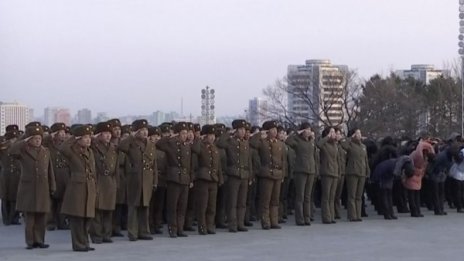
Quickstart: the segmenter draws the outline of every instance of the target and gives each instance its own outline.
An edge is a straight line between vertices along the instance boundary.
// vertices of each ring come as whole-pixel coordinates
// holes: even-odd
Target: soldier
[[[23,212],[25,220],[26,249],[41,248],[47,248],[50,246],[44,243],[45,234],[47,219],[47,214],[50,209],[50,197],[55,191],[55,180],[49,151],[42,144],[42,139],[43,131],[41,127],[28,127],[26,130],[26,138],[12,145],[9,152],[12,156],[17,158],[20,162],[22,169],[18,191],[17,204],[16,206],[17,210]]]
[[[218,188],[216,206],[216,228],[220,228],[222,229],[227,228],[226,221],[226,189],[227,185],[223,185]],[[222,172],[226,174],[227,160],[226,151],[218,146],[218,148],[221,161]],[[222,135],[226,132],[226,128],[224,124],[215,124],[216,134],[216,144]],[[227,184],[227,179],[228,181],[227,175],[223,175],[224,180],[224,184]]]
[[[341,198],[345,182],[345,173],[346,165],[347,153],[344,148],[340,145],[340,143],[344,137],[342,132],[340,128],[335,128],[336,132],[338,148],[339,156],[338,154],[339,177],[336,190],[335,197],[334,209],[335,211],[335,219],[340,219],[341,217],[340,213],[341,211]]]
[[[92,251],[96,249],[90,247],[89,240],[89,234],[90,220],[95,217],[96,195],[96,170],[94,154],[90,148],[91,144],[91,131],[89,126],[83,125],[74,128],[72,137],[66,141],[60,146],[60,150],[67,159],[70,168],[71,176],[65,191],[61,213],[68,216],[70,224],[73,251],[82,252]]]
[[[229,232],[245,232],[249,230],[245,227],[246,202],[248,193],[248,187],[253,178],[252,171],[251,152],[249,142],[245,139],[246,129],[246,120],[237,119],[232,122],[233,136],[228,133],[223,134],[218,141],[217,145],[225,150],[227,159],[226,174],[228,178],[227,181],[227,205],[226,203]]]
[[[287,216],[289,188],[289,181],[291,177],[293,169],[293,160],[290,158],[293,154],[292,149],[286,145],[285,148],[287,157],[286,162],[287,166],[286,167],[286,172],[284,175],[284,180],[281,185],[279,204],[279,208],[278,223],[286,223]],[[287,138],[287,132],[282,126],[278,126],[278,139],[284,143]]]
[[[320,150],[320,165],[321,187],[322,192],[321,201],[322,220],[323,224],[335,224],[335,212],[334,208],[336,188],[337,186],[339,174],[338,147],[336,140],[337,139],[334,127],[326,127],[322,133],[322,137],[317,144]]]
[[[156,231],[155,220],[155,210],[156,202],[160,199],[156,198],[156,191],[158,190],[159,186],[159,184],[156,189],[152,193],[152,194],[149,206],[149,230],[151,234],[156,234],[155,229]],[[161,136],[160,130],[158,127],[150,126],[148,128],[148,141],[155,145],[156,147],[156,143],[160,138],[160,134]],[[158,158],[159,158],[158,154],[162,153],[158,150],[157,149],[156,161],[158,170],[158,185],[159,183],[159,163]]]
[[[214,143],[215,139],[215,127],[211,125],[205,125],[202,129],[201,134],[206,136],[201,140],[196,140],[192,146],[192,152],[197,155],[198,163],[195,173],[195,180],[196,206],[198,226],[198,232],[200,235],[215,234],[215,221],[216,203],[218,186],[223,185],[223,178],[220,158],[218,150]]]
[[[52,198],[51,209],[48,220],[48,230],[63,229],[70,229],[65,216],[61,214],[61,210],[63,198],[70,175],[69,165],[66,158],[60,151],[59,149],[61,145],[66,139],[66,127],[64,123],[54,123],[51,127],[51,134],[44,138],[44,145],[49,150],[55,177],[56,185],[56,190]]]
[[[124,168],[125,156],[123,152],[118,152],[118,169],[119,176],[116,197],[116,204],[114,212],[113,210],[112,229],[112,237],[124,237],[120,230],[125,230],[127,227],[127,215],[126,192],[126,185],[124,172]],[[126,133],[130,133],[130,128],[124,127],[122,129],[120,119],[112,119],[108,121],[112,127],[111,139],[111,143],[118,148],[119,144],[123,139],[127,138]]]
[[[195,212],[195,206],[197,205],[195,201],[195,186],[189,190],[188,202],[187,206],[186,219],[184,225],[184,231],[194,231],[193,227]],[[189,127],[187,141],[191,144],[199,141],[200,135],[199,135],[201,130],[199,124],[188,123],[188,129]],[[197,158],[197,154],[192,154],[192,164],[191,171],[195,171],[198,165]]]
[[[300,129],[297,134],[290,136],[286,141],[287,145],[293,149],[296,155],[294,170],[294,182],[296,191],[295,200],[295,221],[298,226],[310,226],[312,196],[314,184],[316,179],[316,159],[317,149],[314,140],[315,135],[309,123],[305,122],[300,125]]]
[[[116,204],[117,189],[119,176],[119,171],[118,152],[115,145],[111,143],[111,134],[113,130],[112,125],[108,122],[101,122],[96,125],[95,132],[96,137],[92,142],[91,146],[95,159],[97,182],[97,188],[96,211],[94,220],[92,222],[90,232],[92,242],[96,244],[105,243],[112,243],[111,237],[112,233],[112,217]]]
[[[165,207],[166,191],[166,181],[165,179],[167,162],[165,152],[157,149],[157,156],[158,178],[158,187],[154,194],[154,198],[157,199],[153,201],[153,220],[151,220],[153,223],[153,227],[150,227],[152,234],[162,234],[163,232],[162,230],[164,218],[163,217]],[[166,137],[170,137],[171,133],[171,124],[163,124],[159,127],[161,134],[161,138]]]
[[[268,121],[263,124],[263,128],[267,133],[267,137],[259,141],[251,144],[258,150],[260,158],[261,168],[258,174],[259,178],[259,191],[260,211],[262,228],[266,230],[271,229],[278,229],[282,228],[278,224],[278,215],[280,194],[281,184],[284,180],[287,166],[287,156],[285,144],[277,139],[277,121]]]
[[[251,146],[250,146],[250,150],[252,166],[251,168],[252,172],[253,179],[251,183],[248,188],[247,203],[247,208],[245,220],[245,226],[253,226],[253,223],[250,221],[257,221],[258,219],[257,196],[258,180],[255,178],[260,169],[260,163],[259,154],[257,150]],[[253,126],[245,137],[249,142],[251,144],[254,140],[258,139],[258,142],[261,138],[261,131],[259,126]]]
[[[341,145],[346,152],[346,173],[347,193],[348,199],[347,203],[348,215],[348,220],[354,222],[362,221],[361,217],[362,199],[365,181],[370,175],[369,163],[366,146],[362,142],[362,137],[360,129],[353,129],[348,132],[349,141],[341,141]]]
[[[175,134],[171,137],[164,137],[158,141],[156,145],[158,149],[166,153],[167,165],[166,177],[167,187],[167,203],[166,201],[168,228],[169,234],[171,238],[182,237],[187,237],[183,230],[188,199],[188,189],[193,187],[193,179],[191,169],[191,149],[190,145],[187,141],[188,126],[186,122],[178,122],[174,128]]]
[[[132,127],[135,134],[122,141],[119,145],[119,150],[125,153],[126,157],[125,164],[125,171],[127,191],[128,217],[128,236],[130,241],[143,240],[152,240],[149,229],[149,206],[153,190],[156,190],[157,186],[156,148],[154,143],[148,141],[148,122],[144,119],[133,121]]]
[[[19,136],[18,125],[10,125],[6,127],[5,142],[1,144],[0,148],[1,170],[1,177],[2,195],[0,195],[2,203],[2,219],[4,225],[19,225],[19,215],[16,209],[16,201],[17,191],[21,170],[20,163],[15,158],[10,156],[8,152],[9,147],[16,142]]]

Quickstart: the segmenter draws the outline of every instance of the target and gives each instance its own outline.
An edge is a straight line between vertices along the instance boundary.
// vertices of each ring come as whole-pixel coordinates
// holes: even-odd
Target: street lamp
[[[202,103],[201,107],[202,119],[202,124],[214,124],[215,122],[215,104],[214,106],[215,100],[214,102],[215,94],[215,89],[210,89],[207,85],[206,88],[201,90],[201,97]]]
[[[459,31],[458,40],[459,38],[458,47],[459,45],[458,54],[460,55],[461,61],[461,135],[463,135],[464,133],[464,0],[459,0]]]

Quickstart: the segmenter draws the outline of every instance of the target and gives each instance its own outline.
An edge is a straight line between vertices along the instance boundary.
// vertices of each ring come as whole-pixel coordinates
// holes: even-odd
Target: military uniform
[[[149,235],[149,206],[153,190],[157,188],[156,148],[154,143],[131,136],[120,143],[119,150],[126,154],[125,168],[125,172],[127,191],[128,219],[128,237],[132,242],[138,239],[147,240],[153,239]],[[148,127],[147,120],[136,120],[132,125],[135,131]]]
[[[95,157],[96,170],[97,176],[97,185],[96,214],[91,226],[90,234],[93,242],[96,243],[111,243],[112,227],[112,217],[116,204],[116,195],[118,183],[119,173],[118,152],[114,144],[110,143],[106,144],[99,140],[94,140],[91,147]],[[97,124],[96,129],[96,134],[106,131],[111,132],[111,126],[108,122],[101,124]]]
[[[335,211],[334,206],[335,200],[335,196],[339,174],[338,151],[338,144],[334,141],[330,141],[328,137],[323,137],[317,144],[320,150],[320,165],[321,185],[322,195],[321,199],[322,221],[325,224],[335,223]]]
[[[61,212],[69,217],[72,241],[72,246],[74,251],[84,252],[94,249],[89,246],[89,236],[90,220],[95,217],[96,197],[97,192],[96,183],[96,169],[95,160],[93,152],[90,148],[80,146],[75,138],[91,134],[89,126],[79,126],[73,132],[75,137],[71,137],[60,146],[61,151],[68,161],[71,173],[70,179],[66,187]]]
[[[263,229],[268,229],[272,228],[277,229],[281,227],[278,224],[278,217],[280,193],[281,185],[287,172],[287,156],[285,144],[283,142],[276,139],[270,139],[269,137],[251,145],[257,149],[260,156],[261,168],[258,174],[259,180],[259,190],[261,223]],[[263,130],[269,130],[273,128],[277,128],[277,123],[273,121],[263,123]]]
[[[228,176],[227,185],[227,214],[229,230],[230,232],[247,231],[245,224],[246,204],[248,192],[248,187],[253,178],[252,173],[251,150],[248,140],[238,138],[237,136],[231,137],[226,133],[220,137],[220,139],[217,144],[221,148],[225,149],[227,160],[226,175]],[[232,124],[234,129],[242,128],[246,128],[246,122],[243,120],[234,120]]]
[[[59,229],[69,229],[65,216],[61,214],[61,210],[64,193],[66,189],[66,186],[70,178],[70,174],[69,165],[66,158],[60,151],[59,148],[60,144],[51,136],[44,137],[43,145],[49,149],[50,155],[54,172],[56,184],[56,190],[52,197],[51,206],[51,210],[49,214],[48,221],[49,230],[54,230],[56,226]],[[51,127],[52,133],[63,129],[64,131],[66,126],[62,123],[56,123]]]
[[[313,139],[306,139],[300,134],[288,137],[286,141],[287,145],[295,151],[296,159],[295,157],[294,175],[295,193],[296,191],[295,200],[295,221],[297,225],[310,225],[312,196],[314,184],[316,179],[316,147]]]
[[[2,205],[2,218],[4,225],[20,224],[19,221],[19,215],[16,209],[16,202],[17,194],[21,172],[20,162],[9,154],[8,151],[13,142],[12,138],[18,137],[17,131],[13,131],[5,135],[7,136],[13,135],[15,137],[11,137],[0,147],[1,173],[1,179],[2,193],[1,197]]]
[[[43,146],[37,147],[29,146],[25,140],[16,143],[11,147],[9,153],[18,159],[21,165],[22,169],[18,191],[16,210],[23,212],[25,220],[25,231],[27,248],[30,249],[35,247],[44,248],[49,247],[44,242],[47,218],[47,214],[50,210],[50,197],[55,191],[55,180],[49,150]],[[26,135],[29,137],[36,135],[42,135],[43,132],[41,127],[31,127],[26,130]]]
[[[365,179],[368,178],[370,173],[369,164],[366,146],[359,141],[358,142],[351,140],[349,141],[341,142],[341,145],[346,152],[346,176],[347,194],[348,198],[347,202],[348,218],[351,221],[361,221],[362,198],[364,190]]]
[[[227,193],[226,189],[227,185],[223,185],[218,188],[216,206],[216,228],[227,228],[226,223],[226,211],[227,197]],[[218,146],[218,150],[221,162],[222,169],[222,173],[225,174],[227,166],[227,158],[226,151]],[[221,124],[216,124],[216,145],[221,136],[225,133],[225,125]],[[224,179],[224,184],[227,184],[227,179],[228,181],[227,175],[223,175]]]
[[[345,182],[346,162],[347,153],[346,152],[340,144],[338,147],[338,152],[339,152],[338,156],[339,170],[339,177],[336,190],[335,197],[334,210],[335,210],[334,214],[336,219],[340,219],[341,217],[340,213],[342,208],[341,205],[341,198]]]
[[[125,160],[125,154],[122,152],[118,152],[119,174],[118,184],[117,188],[116,197],[116,204],[114,212],[113,210],[112,229],[112,236],[119,237],[124,237],[120,230],[125,230],[127,227],[127,215],[126,192],[126,185],[124,172]],[[121,137],[130,134],[130,125],[122,126],[119,119],[112,119],[108,121],[111,125],[113,129],[113,133],[120,130],[121,131],[120,136],[112,135],[111,142],[117,149],[122,139]]]
[[[170,236],[174,238],[178,236],[184,237],[187,236],[183,231],[188,198],[189,186],[193,180],[193,174],[191,170],[191,148],[189,143],[181,141],[179,137],[164,137],[159,140],[156,145],[158,149],[166,153],[167,166],[166,175],[167,188],[166,203],[168,227]],[[176,123],[175,130],[178,133],[183,130],[187,130],[187,124],[183,122]]]
[[[192,146],[192,151],[197,157],[198,163],[194,178],[195,182],[196,204],[198,227],[198,231],[200,235],[215,234],[215,225],[216,203],[218,186],[222,185],[224,181],[223,180],[221,164],[219,153],[215,144],[210,144],[205,141],[197,140]],[[204,125],[202,132],[204,134],[214,134],[214,127],[210,125]]]

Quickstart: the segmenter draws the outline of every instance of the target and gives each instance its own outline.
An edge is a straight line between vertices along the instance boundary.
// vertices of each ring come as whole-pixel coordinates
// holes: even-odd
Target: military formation
[[[254,126],[242,119],[233,120],[231,127],[220,124],[202,126],[188,122],[163,123],[155,128],[142,118],[129,125],[122,125],[118,118],[105,122],[67,126],[63,123],[56,123],[49,127],[37,122],[27,124],[23,133],[17,125],[8,125],[0,142],[0,193],[3,225],[17,225],[24,221],[26,249],[48,248],[45,239],[46,230],[70,230],[73,250],[79,252],[95,251],[91,244],[113,243],[112,237],[124,237],[122,231],[127,230],[128,241],[153,240],[153,235],[167,232],[171,238],[187,237],[186,231],[196,231],[201,235],[216,234],[217,229],[225,229],[232,233],[247,232],[253,221],[260,221],[262,230],[277,229],[293,215],[296,226],[310,226],[314,219],[315,209],[320,208],[323,224],[335,224],[341,217],[342,207],[347,209],[347,221],[360,223],[367,215],[365,210],[368,198],[379,214],[387,220],[397,219],[394,208],[400,213],[410,213],[412,217],[422,217],[421,208],[426,207],[434,211],[435,215],[446,215],[444,208],[445,201],[460,213],[464,212],[464,148],[461,136],[456,134],[443,141],[423,133],[416,139],[386,137],[378,141],[364,138],[360,129],[349,130],[346,136],[339,127],[326,127],[319,136],[309,123],[303,122],[296,128],[284,128],[276,121],[267,121],[261,126]]]

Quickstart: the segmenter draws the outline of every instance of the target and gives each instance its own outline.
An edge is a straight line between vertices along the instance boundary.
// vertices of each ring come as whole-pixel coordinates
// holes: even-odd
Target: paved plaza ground
[[[373,260],[377,261],[388,260],[461,260],[464,255],[464,214],[459,214],[454,210],[448,210],[448,216],[434,216],[432,212],[424,211],[425,218],[412,218],[405,214],[400,214],[400,220],[388,221],[370,211],[370,216],[362,222],[350,223],[344,219],[333,225],[322,225],[319,218],[309,227],[298,227],[294,225],[294,217],[290,216],[289,222],[280,230],[262,231],[258,223],[247,233],[229,233],[224,230],[219,230],[217,235],[201,236],[194,232],[189,232],[189,238],[169,239],[166,232],[162,235],[157,235],[153,241],[144,241],[130,242],[125,238],[117,238],[113,244],[91,245],[97,249],[93,252],[83,253],[71,252],[70,231],[54,231],[46,233],[46,242],[52,246],[48,249],[25,250],[23,226],[0,226],[0,261],[18,260],[51,261],[63,261],[84,260],[115,261],[119,260],[132,261],[155,260],[171,261],[180,260],[204,261],[211,260],[255,260],[266,261],[277,260],[281,261],[290,260]]]

